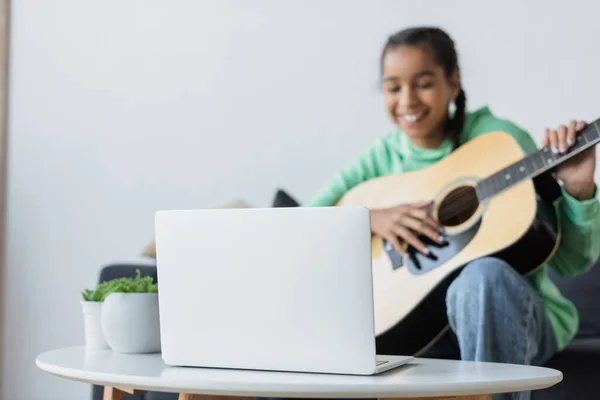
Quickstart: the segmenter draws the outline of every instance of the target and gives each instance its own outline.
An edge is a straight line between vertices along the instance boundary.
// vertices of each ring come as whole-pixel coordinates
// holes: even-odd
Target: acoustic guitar
[[[436,342],[448,329],[445,300],[446,291],[453,280],[468,262],[484,256],[494,256],[505,260],[525,277],[541,268],[554,253],[560,240],[559,220],[551,204],[560,194],[560,187],[551,174],[553,168],[600,141],[600,118],[579,133],[576,142],[566,154],[554,154],[548,146],[526,156],[514,138],[505,132],[491,132],[471,140],[437,163],[422,170],[380,177],[363,182],[347,192],[336,205],[361,205],[373,209],[426,200],[434,200],[429,212],[445,229],[446,244],[441,245],[423,236],[419,237],[432,251],[428,257],[405,243],[407,256],[403,258],[388,242],[374,235],[372,239],[372,261],[374,292],[376,341],[378,354],[403,355],[419,355]],[[538,199],[550,209],[550,221],[538,216]]]

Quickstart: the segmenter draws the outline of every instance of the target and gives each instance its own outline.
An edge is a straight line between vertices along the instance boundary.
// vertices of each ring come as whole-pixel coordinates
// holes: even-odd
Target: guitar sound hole
[[[450,191],[441,202],[438,209],[438,221],[444,226],[452,227],[460,225],[469,220],[475,213],[479,205],[476,193],[475,188],[471,186],[462,186]]]

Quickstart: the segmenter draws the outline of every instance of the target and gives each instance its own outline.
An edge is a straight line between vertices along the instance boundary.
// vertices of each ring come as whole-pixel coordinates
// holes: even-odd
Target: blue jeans
[[[530,365],[542,365],[554,355],[557,349],[554,333],[550,321],[545,312],[541,298],[528,282],[505,262],[496,258],[486,257],[474,261],[465,266],[456,279],[451,283],[446,296],[447,313],[450,329],[445,336],[420,357],[451,358],[473,361],[483,361]],[[520,392],[493,396],[494,400],[526,400],[531,398],[531,392]]]
[[[545,312],[541,299],[528,282],[505,262],[496,258],[486,257],[473,261],[465,266],[449,287],[446,297],[447,313],[451,330],[420,357],[429,358],[459,359],[471,361],[483,361],[530,365],[541,365],[551,358],[557,350],[554,334],[550,321]],[[494,395],[493,400],[529,400],[531,392],[519,392]]]

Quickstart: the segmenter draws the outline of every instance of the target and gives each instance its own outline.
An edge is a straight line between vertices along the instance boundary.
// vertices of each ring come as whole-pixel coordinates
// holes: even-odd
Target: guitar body
[[[443,246],[424,240],[434,255],[430,258],[408,247],[410,257],[402,259],[394,249],[377,236],[372,237],[372,260],[376,330],[378,354],[417,355],[435,342],[448,328],[445,301],[446,290],[465,265],[478,258],[492,256],[503,258],[523,275],[531,273],[545,262],[555,249],[558,239],[554,231],[543,221],[536,219],[537,205],[536,188],[532,179],[525,179],[481,203],[477,202],[476,183],[524,157],[519,144],[507,133],[496,132],[483,135],[461,146],[446,158],[423,170],[376,178],[360,184],[347,193],[336,205],[362,205],[372,209],[389,207],[403,203],[411,203],[423,200],[435,200],[430,213],[444,225],[448,245]],[[470,207],[455,207],[466,202]]]

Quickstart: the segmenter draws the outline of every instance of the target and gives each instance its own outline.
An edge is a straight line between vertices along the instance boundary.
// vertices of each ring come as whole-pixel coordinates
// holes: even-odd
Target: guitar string
[[[438,212],[438,220],[446,220],[457,216],[464,212],[468,211],[470,209],[474,209],[481,204],[470,196],[465,194],[464,195],[458,194],[452,202],[452,203],[440,208]]]
[[[464,206],[450,209],[442,213],[439,213],[438,220],[442,223],[446,222],[452,218],[457,217],[466,212],[472,209],[475,210],[478,204],[477,203],[473,203],[470,201],[466,201],[468,202],[463,202]]]
[[[455,192],[451,192],[441,204],[439,211],[439,219],[450,219],[470,209],[475,208],[479,205],[479,202],[471,195],[472,187],[459,189]]]

